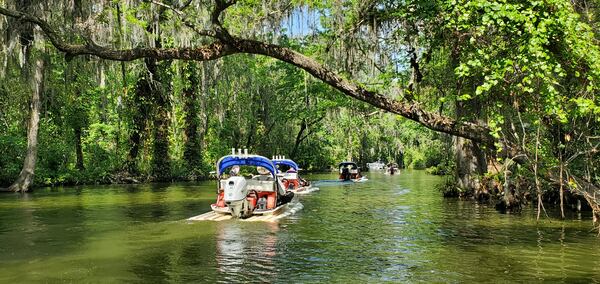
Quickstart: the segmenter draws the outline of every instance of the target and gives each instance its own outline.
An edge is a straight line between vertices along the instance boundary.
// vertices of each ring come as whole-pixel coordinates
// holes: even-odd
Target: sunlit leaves
[[[448,29],[471,35],[461,48],[461,63],[455,70],[456,75],[466,79],[471,78],[479,82],[475,89],[475,95],[479,97],[492,96],[509,92],[539,105],[544,114],[552,117],[564,123],[570,119],[567,109],[581,106],[577,104],[570,105],[570,97],[576,94],[583,95],[597,91],[595,83],[598,79],[600,55],[598,46],[591,45],[593,38],[588,26],[580,22],[569,3],[562,0],[521,2],[479,0],[475,1],[446,1],[447,8],[446,23]],[[577,80],[585,69],[588,75],[586,81]],[[590,113],[588,108],[577,113]]]

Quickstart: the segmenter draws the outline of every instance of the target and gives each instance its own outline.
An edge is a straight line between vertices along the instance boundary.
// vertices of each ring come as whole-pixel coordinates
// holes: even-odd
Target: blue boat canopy
[[[271,160],[265,157],[256,155],[245,155],[241,156],[233,155],[229,155],[221,158],[217,163],[217,170],[218,168],[217,176],[220,177],[227,168],[237,165],[240,166],[259,166],[264,168],[268,170],[274,178],[276,175],[276,170],[275,166]]]
[[[273,162],[276,166],[279,165],[285,165],[297,171],[299,170],[299,166],[293,160],[287,159],[274,159]]]

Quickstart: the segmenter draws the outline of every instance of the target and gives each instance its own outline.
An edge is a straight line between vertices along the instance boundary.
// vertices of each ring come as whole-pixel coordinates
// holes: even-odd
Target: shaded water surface
[[[207,211],[214,198],[215,181],[188,184],[121,186],[92,186],[58,189],[42,189],[26,195],[10,194],[0,195],[0,283],[35,282],[129,282],[149,283],[160,282],[333,282],[512,282],[516,280],[529,282],[600,283],[600,241],[591,230],[590,215],[574,215],[567,221],[546,218],[536,223],[534,210],[529,210],[517,215],[498,214],[493,208],[463,201],[443,199],[435,187],[443,179],[417,171],[403,171],[397,176],[369,173],[369,181],[357,184],[322,182],[320,191],[299,198],[305,207],[301,212],[278,223],[222,222],[201,222],[191,223],[181,220]],[[330,180],[336,177],[332,174],[308,176],[313,180]]]

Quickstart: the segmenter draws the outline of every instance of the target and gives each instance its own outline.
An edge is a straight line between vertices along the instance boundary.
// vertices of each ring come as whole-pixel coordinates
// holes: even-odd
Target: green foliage
[[[342,160],[354,160],[362,164],[380,159],[440,174],[452,172],[454,165],[451,138],[419,127],[415,123],[389,114],[377,113],[373,107],[345,96],[296,67],[271,58],[255,55],[233,55],[192,67],[183,62],[159,62],[153,73],[142,60],[124,64],[81,57],[68,62],[57,51],[50,51],[43,103],[37,183],[104,182],[125,169],[127,161],[134,163],[143,177],[158,174],[184,180],[205,177],[219,157],[229,153],[231,148],[247,148],[264,156],[281,155],[292,156],[307,170],[323,170]],[[533,153],[533,132],[541,127],[541,160],[550,168],[556,165],[558,154],[573,155],[573,149],[589,149],[592,143],[582,138],[565,141],[564,137],[595,137],[600,106],[597,96],[600,72],[600,53],[597,43],[597,24],[592,13],[587,22],[566,0],[535,1],[467,0],[353,1],[251,1],[240,1],[223,15],[224,25],[235,35],[280,44],[312,57],[342,76],[395,99],[408,99],[428,110],[489,126],[495,138],[512,140]],[[190,31],[173,11],[145,2],[138,5],[113,1],[99,13],[97,20],[102,23],[98,37],[121,47],[145,46],[150,38],[164,47],[199,45],[209,40]],[[2,183],[6,184],[16,175],[23,156],[28,87],[20,79],[20,67],[13,59],[0,86],[0,123],[7,127],[0,129],[0,144],[10,157],[1,157]],[[410,92],[406,87],[412,76],[408,53],[410,47],[415,50],[424,77]],[[307,15],[314,26],[296,35],[285,30],[293,14]],[[578,156],[569,166],[577,172],[599,172],[594,170],[596,157],[591,154]],[[197,5],[184,11],[201,27],[206,27],[210,7]],[[76,170],[76,131],[81,131],[85,171]],[[133,162],[127,160],[135,133],[140,135],[139,151]],[[478,105],[480,109],[458,115],[456,105]],[[62,26],[71,19],[52,17],[53,24]],[[152,79],[162,84],[140,87],[139,82]],[[160,29],[152,31],[158,17]],[[120,16],[125,24],[115,23]]]
[[[0,150],[2,154],[0,157],[0,170],[0,184],[10,184],[19,173],[20,172],[26,150],[26,139],[20,135],[8,133],[0,135]]]

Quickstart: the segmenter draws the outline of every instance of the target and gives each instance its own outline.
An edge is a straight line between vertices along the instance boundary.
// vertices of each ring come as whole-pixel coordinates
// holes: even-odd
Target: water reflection
[[[74,189],[39,190],[27,195],[0,195],[0,283],[39,282],[128,282],[151,283],[161,282],[190,283],[272,282],[285,283],[472,282],[572,282],[595,283],[600,280],[600,247],[595,233],[590,230],[590,214],[583,212],[579,220],[535,219],[535,212],[527,209],[519,214],[498,214],[491,205],[441,198],[434,186],[443,179],[420,172],[402,171],[401,175],[387,176],[370,173],[368,182],[357,184],[326,183],[319,192],[301,197],[304,210],[277,223],[237,222],[185,222],[185,218],[206,212],[214,198],[214,181],[185,184],[99,187],[85,187]],[[314,175],[311,180],[332,180],[336,174]]]
[[[225,283],[229,283],[242,280],[249,281],[270,282],[275,278],[277,265],[274,263],[274,259],[277,254],[277,232],[280,230],[278,224],[272,223],[248,224],[234,221],[235,222],[221,222],[216,225],[216,250],[217,270],[222,277],[219,281]]]
[[[133,221],[138,221],[157,222],[162,221],[168,218],[172,209],[172,205],[167,203],[168,188],[168,184],[151,184],[149,185],[127,185],[125,194],[127,201],[127,205],[122,207],[124,214]],[[150,199],[150,203],[146,201]]]

